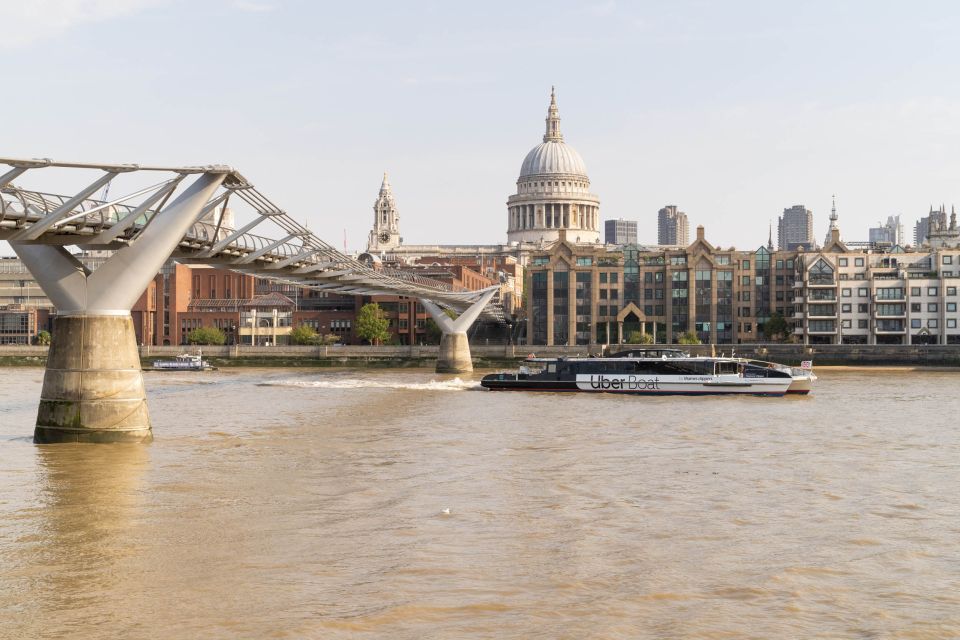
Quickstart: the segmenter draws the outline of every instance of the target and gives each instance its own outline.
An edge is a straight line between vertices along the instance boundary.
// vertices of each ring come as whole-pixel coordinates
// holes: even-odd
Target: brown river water
[[[149,445],[33,445],[30,440],[43,373],[41,369],[0,368],[0,638],[959,638],[960,626],[960,372],[822,371],[813,396],[784,398],[649,398],[578,394],[492,393],[478,388],[479,373],[455,378],[421,370],[254,370],[145,374],[156,441]]]

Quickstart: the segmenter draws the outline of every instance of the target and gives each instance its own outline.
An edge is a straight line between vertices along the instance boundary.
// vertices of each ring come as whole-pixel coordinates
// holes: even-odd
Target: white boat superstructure
[[[153,361],[153,369],[160,370],[206,370],[215,368],[202,358],[202,351],[195,354],[182,353],[178,355],[172,360],[157,360]]]

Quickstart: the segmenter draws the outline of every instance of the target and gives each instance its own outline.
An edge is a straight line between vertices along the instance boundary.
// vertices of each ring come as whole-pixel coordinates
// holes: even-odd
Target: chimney
[[[698,225],[696,230],[696,234],[697,240],[702,241],[704,240],[704,226],[702,225]]]

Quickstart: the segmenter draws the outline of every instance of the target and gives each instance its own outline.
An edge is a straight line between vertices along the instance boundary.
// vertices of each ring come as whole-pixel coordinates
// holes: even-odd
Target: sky
[[[272,200],[335,246],[364,249],[382,174],[390,172],[405,244],[506,242],[506,198],[513,193],[524,154],[541,141],[551,85],[555,85],[565,140],[583,156],[604,219],[637,219],[640,242],[656,243],[656,212],[666,204],[677,204],[715,245],[751,249],[766,243],[768,228],[787,207],[802,203],[812,210],[818,242],[826,235],[831,196],[835,195],[844,240],[867,240],[868,227],[899,213],[911,240],[913,223],[933,205],[960,203],[960,48],[960,5],[950,2],[819,1],[523,2],[325,2],[274,0],[0,0],[0,54],[5,62],[0,101],[0,156],[149,164],[227,164],[237,168]]]

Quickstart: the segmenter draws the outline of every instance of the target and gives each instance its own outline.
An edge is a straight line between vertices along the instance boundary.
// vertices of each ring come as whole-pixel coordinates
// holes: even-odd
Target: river
[[[479,372],[457,378],[420,370],[230,370],[208,373],[145,373],[155,438],[151,445],[33,445],[30,439],[43,373],[42,369],[0,368],[0,638],[960,638],[960,372],[822,371],[813,396],[783,398],[655,398],[486,392],[478,388]]]

